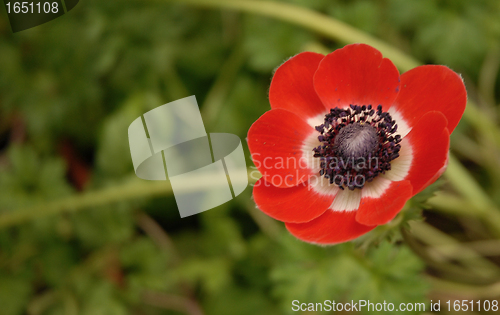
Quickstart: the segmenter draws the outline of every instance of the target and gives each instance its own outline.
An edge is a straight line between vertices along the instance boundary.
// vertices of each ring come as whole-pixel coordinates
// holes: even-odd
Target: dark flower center
[[[344,109],[335,108],[325,115],[324,123],[315,128],[321,134],[317,137],[321,143],[318,147],[314,148],[314,157],[320,158],[320,174],[329,180],[330,184],[334,184],[343,189],[347,188],[351,190],[362,187],[379,175],[391,169],[391,161],[399,157],[401,135],[394,135],[397,130],[397,125],[388,112],[382,112],[382,106],[378,105],[377,110],[372,109],[372,105],[350,105],[350,108]]]
[[[374,155],[378,146],[378,137],[376,128],[369,124],[361,122],[355,122],[340,129],[340,130],[334,139],[333,147],[336,156],[344,159],[355,158],[367,158]]]

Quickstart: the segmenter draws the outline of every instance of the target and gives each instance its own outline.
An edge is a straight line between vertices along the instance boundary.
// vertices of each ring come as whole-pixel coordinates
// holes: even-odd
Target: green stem
[[[479,276],[487,278],[500,276],[500,270],[498,266],[481,256],[471,249],[462,245],[462,244],[453,238],[428,224],[417,221],[411,221],[410,224],[412,234],[425,243],[430,245],[429,250],[434,250],[437,256],[447,260],[456,259],[456,253],[460,253],[462,259],[460,260],[462,264],[470,269],[471,272],[475,272]]]
[[[98,206],[130,199],[168,194],[171,192],[171,187],[168,181],[137,181],[137,182],[100,190],[88,192],[76,195],[60,200],[45,203],[25,209],[17,209],[0,215],[0,228],[19,224],[34,219],[58,213],[76,211],[84,208]]]
[[[456,190],[467,199],[470,203],[474,205],[478,208],[485,209],[485,210],[494,208],[494,204],[489,197],[466,169],[454,156],[450,153],[448,166],[445,175]]]
[[[446,279],[456,279],[457,282],[463,282],[479,284],[483,284],[486,282],[484,281],[491,282],[486,279],[479,277],[475,274],[470,272],[469,268],[467,268],[454,262],[440,261],[436,260],[428,251],[428,246],[419,241],[414,235],[402,227],[401,233],[405,242],[419,257],[425,261],[426,265],[439,272],[440,276]]]
[[[463,198],[440,191],[437,191],[435,195],[427,200],[426,203],[434,209],[447,214],[463,216],[471,216],[472,213],[471,208],[476,208]],[[482,217],[482,215],[478,216],[479,212],[478,210],[472,217]]]
[[[85,208],[92,207],[133,199],[171,194],[172,188],[169,181],[146,181],[137,179],[132,182],[120,186],[87,192],[60,200],[45,203],[24,209],[17,209],[0,215],[0,228],[6,227],[22,223],[37,218],[60,213],[80,210]],[[206,174],[194,181],[190,178],[176,181],[176,192],[189,192],[198,190],[205,187],[212,187],[220,185],[227,185],[227,180],[216,181],[210,174]],[[235,179],[243,178],[241,174],[235,173]],[[242,170],[247,175],[252,175],[252,171]],[[249,176],[249,183],[251,183],[255,176]]]
[[[481,219],[486,225],[490,227],[491,232],[498,238],[500,238],[500,213],[496,208],[490,207],[479,207],[475,204],[470,203],[469,201],[462,198],[441,192],[435,193],[437,194],[426,201],[435,210],[454,215],[458,215],[475,217]]]
[[[230,9],[272,17],[298,25],[346,44],[358,42],[367,44],[375,47],[381,51],[384,56],[390,59],[404,71],[409,70],[421,64],[418,61],[399,50],[388,44],[347,24],[320,13],[294,5],[280,2],[268,1],[240,0],[167,0],[170,2],[176,2],[188,4],[198,5],[206,7]]]
[[[461,284],[444,280],[434,277],[428,276],[427,280],[431,283],[433,290],[441,293],[447,296],[451,294],[458,296],[466,296],[470,299],[491,299],[497,298],[500,294],[500,282],[493,284],[484,286]]]
[[[500,148],[500,132],[497,125],[495,123],[489,116],[480,111],[477,107],[475,103],[469,100],[463,116],[463,118],[477,130],[480,134],[480,136],[496,146],[496,150]]]

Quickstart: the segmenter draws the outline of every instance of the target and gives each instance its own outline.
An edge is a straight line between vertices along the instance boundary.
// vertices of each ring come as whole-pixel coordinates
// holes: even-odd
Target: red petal
[[[313,84],[313,76],[320,62],[325,57],[323,55],[311,52],[304,52],[293,57],[280,66],[276,71],[273,77],[270,88],[269,97],[272,109],[280,108],[288,110],[298,115],[298,116],[307,118],[316,116],[320,114],[325,114],[326,110],[315,92]]]
[[[394,105],[411,127],[428,111],[440,111],[445,115],[448,121],[448,130],[452,133],[462,116],[466,106],[467,98],[466,90],[463,81],[459,75],[447,67],[438,65],[427,65],[417,67],[405,73],[401,76],[401,90],[398,97],[395,102]]]
[[[417,194],[425,188],[436,175],[446,165],[449,146],[449,132],[447,128],[448,123],[446,118],[441,112],[434,111],[424,114],[407,136],[403,140],[402,145],[411,145],[413,157],[411,166],[408,175],[404,178],[410,181],[413,188],[413,195]]]
[[[304,139],[313,132],[316,132],[313,128],[296,115],[286,110],[280,109],[272,109],[260,117],[250,128],[248,134],[248,143],[252,158],[257,168],[261,173],[267,182],[279,187],[292,187],[308,179],[313,173],[308,167],[303,156],[302,148]]]
[[[356,221],[362,224],[369,225],[380,225],[385,224],[394,218],[398,214],[405,204],[407,200],[412,197],[412,187],[410,182],[406,180],[402,181],[392,182],[382,195],[378,198],[372,198],[370,197],[362,198],[359,208],[356,215]]]
[[[314,77],[314,84],[316,91],[326,108],[345,107],[351,104],[358,105],[382,105],[384,109],[389,107],[397,97],[399,84],[399,72],[392,62],[386,58],[382,58],[382,54],[377,50],[365,44],[354,44],[348,45],[341,49],[336,50],[324,58],[319,65]]]
[[[279,188],[267,183],[262,177],[255,185],[253,191],[254,200],[261,211],[273,218],[285,222],[301,223],[310,221],[323,214],[333,201],[335,195],[322,195],[316,192],[307,184],[303,183],[291,188]]]
[[[286,227],[291,234],[304,241],[319,244],[334,244],[349,241],[362,235],[376,227],[374,226],[363,225],[355,221],[356,211],[336,211],[328,210],[319,217],[307,223],[286,223]]]

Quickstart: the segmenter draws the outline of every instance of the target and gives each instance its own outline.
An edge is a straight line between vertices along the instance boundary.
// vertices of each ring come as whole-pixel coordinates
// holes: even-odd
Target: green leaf
[[[425,302],[428,285],[422,281],[421,275],[424,265],[406,246],[396,246],[384,241],[378,248],[372,248],[364,255],[358,251],[350,244],[341,245],[338,251],[330,251],[321,259],[308,260],[304,257],[300,261],[292,260],[284,262],[273,270],[271,276],[276,285],[275,294],[280,298],[283,310],[291,314],[291,301],[298,300],[302,303],[322,303],[326,300],[345,301],[369,300],[374,303],[386,301],[394,303]]]

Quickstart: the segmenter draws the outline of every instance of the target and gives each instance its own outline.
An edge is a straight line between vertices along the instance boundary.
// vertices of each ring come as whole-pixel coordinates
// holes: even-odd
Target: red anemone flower
[[[284,222],[289,232],[303,241],[319,244],[333,244],[351,240],[393,219],[403,207],[406,201],[432,183],[443,173],[448,163],[449,135],[456,127],[465,109],[467,95],[461,76],[444,66],[436,65],[419,66],[401,75],[394,64],[377,50],[365,44],[352,44],[326,55],[309,52],[300,53],[288,60],[277,69],[272,80],[269,95],[271,110],[263,114],[251,127],[248,134],[248,144],[255,165],[263,176],[254,186],[253,195],[258,208],[269,216]]]

